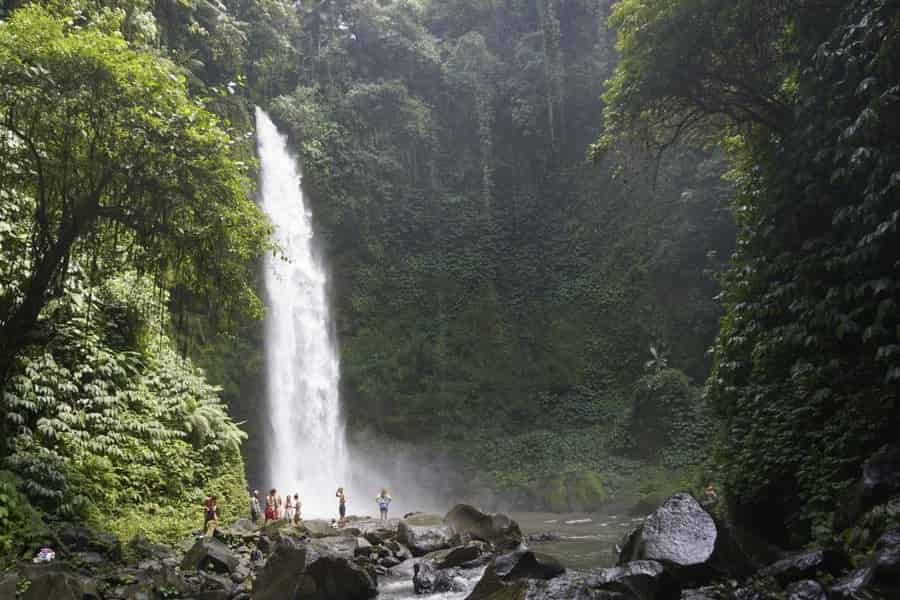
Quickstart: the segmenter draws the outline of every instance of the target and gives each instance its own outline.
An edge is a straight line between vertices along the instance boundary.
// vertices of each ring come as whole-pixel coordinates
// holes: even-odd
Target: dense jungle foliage
[[[898,9],[893,1],[591,0],[58,0],[32,3],[6,0],[0,7],[0,469],[0,547],[48,514],[165,539],[196,526],[203,495],[217,492],[231,517],[243,506],[244,456],[253,481],[263,475],[265,422],[259,259],[269,249],[269,225],[253,203],[253,105],[266,107],[294,143],[331,273],[350,431],[456,460],[465,488],[447,492],[494,491],[507,506],[569,510],[660,494],[702,471],[722,481],[736,519],[784,543],[828,534],[835,502],[866,455],[891,439],[900,369],[898,302]]]
[[[211,420],[212,456],[197,436],[192,414],[215,403],[203,377],[217,384],[235,419],[246,420],[251,439],[243,445],[251,473],[261,473],[266,434],[256,261],[266,245],[266,224],[246,200],[248,168],[252,174],[252,105],[268,107],[295,142],[332,272],[350,427],[454,457],[476,488],[500,490],[509,503],[560,509],[589,508],[627,491],[631,496],[674,485],[666,471],[698,462],[696,420],[679,418],[652,447],[633,442],[638,425],[656,417],[643,400],[659,390],[683,416],[702,410],[696,387],[710,367],[704,352],[716,332],[715,273],[730,252],[733,236],[719,154],[683,149],[661,159],[623,145],[626,163],[587,164],[585,150],[600,132],[602,84],[616,62],[606,3],[582,2],[154,2],[123,2],[6,3],[2,63],[6,216],[3,265],[18,274],[3,289],[5,460],[43,510],[110,521],[120,515],[98,514],[96,506],[158,502],[167,511],[201,495],[237,435],[226,417]],[[137,388],[157,421],[114,433],[136,449],[164,439],[183,439],[192,452],[181,499],[159,499],[164,475],[125,475],[106,444],[85,442],[112,424],[93,420],[87,386],[100,386],[109,412]],[[107,346],[126,309],[130,331],[155,330],[153,347],[138,333]],[[145,381],[158,375],[191,381],[183,394]],[[146,289],[137,302],[112,282],[135,277]],[[38,477],[26,458],[44,453],[56,467]],[[79,374],[97,352],[112,362],[107,369]],[[104,465],[81,473],[82,452]],[[72,301],[73,286],[87,291],[83,303]],[[43,394],[40,403],[26,396],[37,385]]]
[[[207,321],[214,324],[231,316],[260,314],[261,305],[252,286],[252,260],[268,246],[269,225],[248,196],[250,186],[222,120],[205,108],[203,99],[190,93],[182,70],[162,56],[127,41],[121,33],[130,24],[125,12],[108,7],[63,5],[50,9],[34,5],[18,8],[0,28],[0,200],[0,349],[2,461],[31,505],[5,507],[8,514],[38,509],[51,516],[100,524],[121,533],[171,538],[197,526],[206,494],[219,493],[235,515],[246,496],[240,444],[245,435],[231,420],[217,390],[176,350],[169,337],[169,290],[209,298]],[[19,538],[15,529],[0,534],[0,545]]]
[[[617,3],[611,23],[618,28],[621,59],[605,93],[607,136],[596,149],[623,135],[656,146],[681,136],[729,147],[736,194],[733,204],[739,227],[737,251],[723,280],[725,316],[714,350],[714,364],[706,392],[719,424],[717,459],[737,519],[781,543],[829,535],[834,511],[862,461],[883,444],[896,440],[900,362],[898,199],[900,191],[900,8],[886,0],[759,2],[713,0],[662,3],[638,0]]]
[[[634,459],[658,458],[656,451],[629,444],[631,409],[653,345],[671,364],[700,382],[709,370],[706,352],[718,325],[715,273],[730,253],[734,235],[726,204],[730,187],[719,179],[724,165],[716,155],[684,150],[658,161],[638,149],[622,148],[627,164],[588,165],[585,151],[601,130],[601,84],[614,67],[613,34],[607,29],[608,5],[592,1],[462,2],[331,2],[303,12],[300,51],[306,59],[296,85],[271,101],[271,111],[295,143],[331,267],[344,375],[343,390],[352,429],[371,428],[381,435],[442,449],[475,468],[467,484],[502,489],[506,503],[561,508],[591,507],[625,490],[635,494],[642,473]]]

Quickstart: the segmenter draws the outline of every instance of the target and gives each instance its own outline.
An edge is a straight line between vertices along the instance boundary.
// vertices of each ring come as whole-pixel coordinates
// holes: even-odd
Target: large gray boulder
[[[444,523],[450,526],[461,536],[490,543],[498,551],[507,551],[515,549],[524,540],[518,524],[507,516],[502,514],[486,514],[467,504],[459,504],[448,512],[444,519]]]
[[[351,546],[343,546],[335,540],[349,540],[355,542],[355,538],[345,538],[307,539],[282,535],[276,541],[271,555],[257,580],[253,595],[254,600],[365,600],[377,596],[377,583],[374,575],[353,560]]]
[[[716,577],[742,578],[756,570],[762,564],[748,548],[748,544],[726,525],[715,521],[711,515],[690,494],[682,493],[670,497],[623,541],[619,559],[620,566],[639,559],[659,562],[686,587],[704,585]]]
[[[227,545],[214,538],[200,538],[185,555],[181,563],[182,570],[200,570],[231,574],[238,565],[239,560]]]
[[[444,524],[442,517],[435,515],[416,514],[402,520],[398,523],[398,541],[409,549],[414,556],[423,556],[429,553],[459,545],[460,537],[449,525]]]
[[[565,569],[560,562],[553,557],[524,549],[520,549],[511,553],[496,557],[487,567],[483,575],[466,600],[485,600],[501,593],[503,598],[536,597],[527,594],[537,594],[539,586],[531,586],[529,580],[548,581],[563,574]]]
[[[648,517],[627,542],[620,555],[620,562],[625,563],[635,560],[650,560],[679,567],[690,567],[706,563],[713,556],[717,535],[717,529],[714,520],[690,494],[677,494],[668,499],[665,503]]]
[[[600,571],[597,575],[588,581],[588,586],[592,590],[617,594],[624,598],[639,600],[679,600],[681,593],[681,587],[678,583],[666,570],[661,563],[654,561],[642,560],[628,563],[624,565]]]

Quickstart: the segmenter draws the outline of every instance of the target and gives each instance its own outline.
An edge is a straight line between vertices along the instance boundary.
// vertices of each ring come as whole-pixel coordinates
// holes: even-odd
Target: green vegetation
[[[229,417],[219,393],[189,361],[178,354],[170,338],[169,291],[207,299],[206,321],[213,325],[241,315],[260,315],[261,305],[252,286],[253,260],[267,247],[268,223],[248,197],[249,183],[222,120],[205,108],[203,99],[190,94],[182,71],[162,56],[141,48],[139,33],[131,44],[120,34],[131,26],[124,10],[75,11],[64,5],[56,12],[36,6],[20,7],[0,28],[0,264],[0,337],[3,341],[0,357],[2,455],[5,466],[15,472],[31,506],[51,516],[96,524],[119,533],[171,540],[200,524],[205,495],[217,492],[230,517],[244,506],[246,487],[239,446],[245,436]],[[22,523],[9,521],[12,534]]]
[[[0,19],[0,460],[0,551],[38,524],[40,514],[84,520],[122,533],[168,540],[195,526],[204,494],[217,493],[228,519],[244,506],[244,455],[251,477],[263,471],[264,420],[258,258],[269,248],[269,225],[253,202],[253,104],[265,106],[294,143],[331,271],[349,426],[403,447],[418,445],[458,461],[467,490],[490,489],[515,506],[577,511],[609,502],[643,503],[710,476],[723,484],[733,517],[778,542],[795,543],[830,534],[834,504],[867,455],[892,439],[900,372],[898,193],[900,15],[889,0],[757,2],[750,0],[540,0],[226,1],[64,0],[3,3]],[[861,547],[897,507],[889,505],[848,535]]]
[[[717,142],[730,149],[737,194],[733,202],[739,225],[738,251],[723,280],[725,313],[707,391],[720,427],[717,457],[735,517],[774,539],[786,542],[828,535],[837,497],[858,472],[860,462],[881,445],[896,438],[897,385],[900,380],[900,331],[897,316],[897,173],[900,144],[897,127],[898,15],[895,4],[880,1],[771,3],[710,1],[661,3],[630,0],[616,5],[613,22],[619,29],[622,58],[606,92],[608,131],[597,152],[617,136],[638,135],[656,145],[680,135]]]
[[[651,344],[667,348],[672,366],[702,381],[710,367],[704,353],[714,337],[718,315],[714,277],[732,247],[733,231],[725,205],[730,188],[719,180],[724,165],[716,156],[685,150],[658,163],[635,149],[620,148],[629,159],[625,169],[585,164],[586,149],[600,131],[600,83],[610,72],[614,59],[606,9],[596,2],[438,2],[328,3],[302,10],[303,44],[311,68],[299,74],[299,86],[271,101],[272,114],[294,140],[335,279],[334,294],[344,373],[344,394],[352,427],[372,427],[382,435],[443,448],[478,473],[482,483],[530,506],[554,503],[545,483],[569,472],[600,480],[617,495],[614,451],[621,447],[633,383],[641,377]]]

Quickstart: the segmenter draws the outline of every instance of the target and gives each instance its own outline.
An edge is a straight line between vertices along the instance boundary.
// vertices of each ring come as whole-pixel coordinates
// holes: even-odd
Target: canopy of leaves
[[[847,2],[719,2],[712,0],[661,2],[626,0],[617,4],[613,19],[620,28],[621,61],[608,83],[606,116],[610,135],[632,135],[658,145],[694,131],[731,147],[738,194],[734,203],[740,229],[737,252],[723,282],[726,313],[715,349],[715,365],[707,389],[721,427],[719,458],[737,519],[781,542],[802,542],[813,534],[828,535],[835,503],[869,453],[896,437],[900,331],[896,308],[898,300],[897,171],[900,161],[898,129],[898,10],[896,3],[874,0]]]
[[[34,197],[35,205],[28,255],[33,267],[20,304],[4,299],[5,312],[0,318],[8,343],[17,351],[23,331],[33,324],[43,303],[60,290],[73,256],[91,254],[100,266],[112,268],[126,260],[156,275],[168,287],[180,285],[219,302],[223,307],[260,312],[260,304],[248,281],[248,262],[264,249],[269,226],[247,195],[248,187],[232,154],[232,142],[213,115],[188,96],[183,78],[169,63],[146,52],[133,50],[104,20],[80,27],[39,7],[31,6],[17,11],[0,29],[0,187]]]

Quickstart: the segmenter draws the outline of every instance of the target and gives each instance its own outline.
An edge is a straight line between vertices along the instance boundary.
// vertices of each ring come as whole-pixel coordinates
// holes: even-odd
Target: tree
[[[259,313],[260,302],[246,281],[249,262],[266,248],[269,226],[247,195],[247,180],[242,174],[242,165],[232,157],[232,141],[217,118],[188,96],[185,81],[171,64],[152,54],[131,49],[118,33],[122,13],[110,12],[91,25],[79,26],[40,7],[30,6],[16,11],[8,22],[0,26],[0,187],[14,189],[35,199],[28,249],[29,274],[15,301],[0,303],[8,309],[0,317],[0,381],[5,381],[17,354],[26,346],[47,301],[59,294],[73,263],[88,257],[96,275],[127,260],[168,286],[182,285],[224,309]]]

